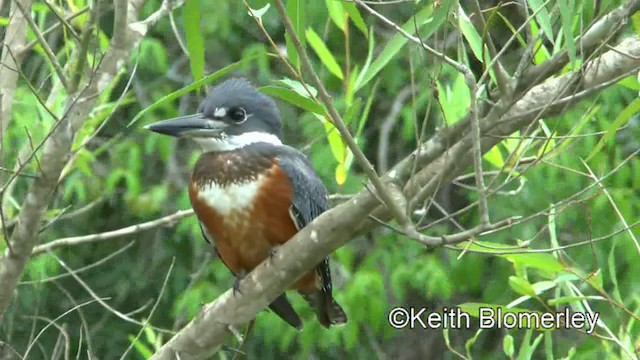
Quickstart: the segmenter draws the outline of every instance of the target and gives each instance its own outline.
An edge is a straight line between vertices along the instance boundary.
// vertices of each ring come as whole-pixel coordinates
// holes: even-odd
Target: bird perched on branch
[[[270,256],[277,247],[287,241],[327,208],[327,190],[304,155],[297,150],[282,143],[280,116],[274,100],[259,92],[245,79],[230,79],[212,89],[195,114],[158,122],[145,127],[150,130],[165,135],[191,138],[203,147],[203,151],[192,172],[189,188],[190,200],[199,220],[205,239],[214,246],[220,258],[236,277],[235,290],[241,278]],[[326,257],[321,263],[294,283],[293,287],[298,290],[314,309],[318,320],[324,327],[347,322],[347,317],[339,304],[333,299],[329,261]],[[302,328],[302,322],[283,293],[270,304],[270,309],[293,327]]]

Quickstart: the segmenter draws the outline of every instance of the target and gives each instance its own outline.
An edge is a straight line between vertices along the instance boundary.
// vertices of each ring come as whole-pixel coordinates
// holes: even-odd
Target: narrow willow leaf
[[[291,104],[300,108],[307,111],[322,115],[324,115],[325,111],[322,105],[312,100],[311,98],[300,95],[299,93],[293,90],[286,88],[278,86],[265,86],[258,89],[267,95],[277,97],[286,101]]]
[[[304,35],[304,30],[306,26],[306,16],[304,11],[305,9],[304,1],[298,0],[289,0],[286,4],[286,9],[287,15],[293,25],[294,30],[304,48],[306,45],[306,39]],[[292,65],[297,68],[299,67],[299,57],[296,49],[290,34],[286,31],[285,36],[285,40],[287,48],[287,55]]]
[[[574,39],[572,27],[573,25],[574,11],[573,0],[559,0],[557,2],[560,12],[562,27],[562,31],[564,38],[566,49],[569,56],[572,68],[576,66],[576,44]]]
[[[171,93],[163,97],[138,113],[130,122],[126,127],[130,127],[142,117],[153,110],[188,93],[193,91],[203,85],[213,82],[234,70],[243,63],[247,61],[251,61],[256,57],[250,57],[231,64],[189,85]]]
[[[443,24],[447,17],[450,8],[444,4],[434,11],[433,6],[431,5],[426,6],[416,13],[415,15],[402,25],[402,29],[413,34],[416,28],[422,29],[421,38],[424,42]],[[363,70],[362,80],[357,82],[357,89],[361,88],[374,78],[395,56],[403,47],[407,43],[408,39],[401,34],[395,34],[371,65],[366,71]]]
[[[189,51],[189,57],[192,76],[194,81],[197,81],[203,78],[204,74],[204,47],[202,35],[200,28],[200,17],[199,0],[186,0],[183,10],[183,18],[187,50]]]
[[[342,80],[344,76],[340,67],[334,56],[320,37],[312,28],[307,28],[306,34],[309,44],[321,61],[330,72],[337,77]]]
[[[463,35],[469,44],[474,55],[479,61],[483,62],[482,54],[483,50],[482,38],[473,25],[471,21],[464,11],[461,5],[458,5],[458,17],[460,29]]]
[[[325,0],[326,5],[329,15],[331,19],[338,28],[344,32],[347,27],[347,15],[344,9],[341,1],[337,0]]]
[[[343,2],[343,6],[349,17],[356,27],[362,32],[365,37],[368,37],[368,31],[367,26],[358,9],[354,3],[348,2]]]
[[[544,34],[551,43],[554,43],[554,37],[551,19],[548,11],[545,6],[545,1],[541,0],[527,0],[529,6],[535,14],[535,17],[542,28],[544,32]]]

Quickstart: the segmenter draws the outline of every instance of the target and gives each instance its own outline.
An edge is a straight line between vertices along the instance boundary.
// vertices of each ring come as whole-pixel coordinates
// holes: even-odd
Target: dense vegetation
[[[285,142],[304,151],[329,189],[333,206],[348,202],[352,195],[378,191],[365,164],[353,152],[336,123],[341,121],[380,176],[403,164],[409,170],[394,186],[407,196],[396,203],[406,218],[380,208],[359,219],[343,212],[356,236],[333,253],[334,293],[350,317],[346,326],[323,329],[301,297],[289,296],[305,321],[304,331],[298,332],[267,311],[260,312],[243,342],[231,335],[214,358],[322,358],[385,359],[496,358],[640,358],[640,302],[638,222],[640,215],[640,126],[637,72],[640,67],[640,1],[372,1],[159,1],[0,1],[0,91],[1,159],[0,358],[148,358],[234,283],[233,278],[202,238],[196,218],[190,215],[186,181],[200,150],[193,143],[155,135],[141,128],[146,123],[194,112],[208,87],[232,76],[244,77],[277,100],[283,121]],[[591,335],[582,329],[479,329],[475,319],[469,329],[395,329],[388,324],[389,311],[396,307],[427,307],[429,313],[458,307],[476,317],[481,306],[517,311],[598,313],[600,321]],[[410,157],[419,146],[431,155]],[[315,74],[304,67],[308,57]]]

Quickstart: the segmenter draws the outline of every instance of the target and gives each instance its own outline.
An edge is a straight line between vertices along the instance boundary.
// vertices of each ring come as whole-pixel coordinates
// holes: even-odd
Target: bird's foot
[[[246,276],[247,272],[243,270],[237,274],[233,285],[233,295],[242,294],[241,290],[240,289],[240,283],[242,279]]]

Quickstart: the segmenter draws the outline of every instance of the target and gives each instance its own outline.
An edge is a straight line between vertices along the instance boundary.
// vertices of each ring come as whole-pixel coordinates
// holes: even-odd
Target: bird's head
[[[233,150],[254,143],[264,142],[281,145],[281,122],[279,113],[275,103],[271,98],[257,91],[246,79],[230,79],[211,89],[210,93],[201,103],[197,113],[150,124],[144,127],[158,133],[173,136],[191,138],[201,145],[205,151],[224,151]]]

